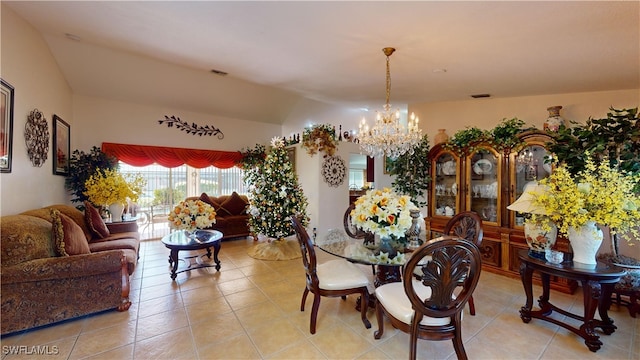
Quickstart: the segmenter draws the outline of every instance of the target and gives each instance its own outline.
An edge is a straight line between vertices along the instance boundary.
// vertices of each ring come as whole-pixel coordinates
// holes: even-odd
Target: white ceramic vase
[[[109,205],[109,211],[111,215],[111,221],[114,222],[121,222],[122,220],[122,216],[124,209],[124,204],[120,203],[114,203]]]
[[[592,221],[588,221],[585,225],[578,229],[569,226],[568,236],[573,252],[573,261],[578,263],[596,266],[596,254],[602,243],[603,239],[603,233],[601,229],[597,227],[596,223]]]

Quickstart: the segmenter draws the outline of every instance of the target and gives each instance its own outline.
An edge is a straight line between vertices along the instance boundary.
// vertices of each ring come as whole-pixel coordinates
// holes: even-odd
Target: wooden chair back
[[[301,251],[303,264],[306,276],[307,288],[312,291],[319,289],[319,281],[317,273],[317,260],[314,245],[304,226],[303,227],[298,218],[292,216],[292,224],[294,228],[296,236],[298,240]]]
[[[403,281],[405,292],[410,301],[415,312],[410,328],[410,358],[415,359],[416,353],[417,339],[439,340],[452,339],[458,359],[466,359],[466,354],[464,349],[460,330],[463,310],[470,298],[478,283],[481,271],[481,264],[480,251],[474,243],[464,239],[448,237],[444,239],[428,242],[416,250],[405,266]],[[435,318],[450,318],[450,323],[439,326],[425,326],[420,324],[424,317]],[[425,290],[419,287],[428,287],[431,296],[424,298]]]
[[[443,231],[444,235],[455,236],[466,239],[472,242],[477,246],[480,247],[483,238],[482,219],[478,214],[472,211],[466,211],[457,214],[447,222]]]
[[[355,204],[350,204],[350,205],[345,212],[343,218],[343,223],[344,229],[348,236],[352,238],[359,239],[364,239],[366,243],[374,243],[374,235],[370,233],[364,231],[358,228],[352,223],[351,218],[351,213],[355,208]]]

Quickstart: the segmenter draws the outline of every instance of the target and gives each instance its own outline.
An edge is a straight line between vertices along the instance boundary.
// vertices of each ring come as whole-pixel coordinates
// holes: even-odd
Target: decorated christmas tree
[[[249,222],[252,232],[264,235],[272,239],[281,240],[295,232],[291,224],[291,217],[296,216],[300,217],[304,226],[308,225],[308,218],[306,214],[307,200],[290,163],[283,140],[279,138],[274,138],[271,143],[272,147],[263,164],[257,166],[245,180],[249,182],[250,217]]]

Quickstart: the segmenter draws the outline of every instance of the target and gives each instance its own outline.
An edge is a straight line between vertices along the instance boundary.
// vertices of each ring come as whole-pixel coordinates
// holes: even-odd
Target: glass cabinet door
[[[458,211],[460,188],[459,176],[460,170],[460,165],[459,158],[451,153],[443,152],[436,156],[432,164],[432,168],[435,172],[433,179],[432,197],[431,212],[433,216],[453,217]]]
[[[530,144],[515,154],[512,160],[513,165],[512,169],[513,196],[509,203],[512,203],[522,195],[527,184],[535,184],[536,182],[549,176],[551,172],[551,164],[544,164],[545,156],[550,154],[541,144]],[[512,223],[516,227],[522,227],[524,222],[524,214],[512,211],[513,215]]]
[[[469,155],[467,159],[467,209],[476,212],[482,218],[483,222],[493,223],[497,225],[501,217],[500,200],[500,191],[501,187],[500,180],[501,166],[500,155],[493,149],[486,147],[480,147],[476,152]]]

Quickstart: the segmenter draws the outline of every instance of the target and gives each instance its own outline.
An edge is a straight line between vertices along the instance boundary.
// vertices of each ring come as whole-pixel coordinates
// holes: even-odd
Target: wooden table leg
[[[378,265],[378,268],[376,272],[376,277],[374,281],[374,286],[378,287],[385,284],[393,282],[402,282],[401,272],[400,271],[401,267],[397,266]]]
[[[595,329],[597,322],[594,318],[596,308],[600,302],[601,294],[601,286],[599,282],[595,281],[585,281],[583,284],[584,312],[584,323],[580,328],[580,332],[585,339],[585,343],[591,352],[595,352],[600,349],[603,343],[599,339],[599,335],[595,334]]]
[[[170,254],[170,259],[169,261],[172,266],[171,274],[170,274],[172,281],[173,279],[174,281],[177,276],[176,271],[177,273],[178,261],[178,254],[179,250],[175,249],[171,249]]]
[[[550,275],[545,273],[540,273],[543,291],[543,293],[539,299],[538,303],[541,309],[541,314],[545,316],[549,316],[552,312],[552,307],[549,302],[550,296]]]
[[[532,278],[533,273],[533,269],[529,267],[523,262],[521,262],[520,267],[520,271],[521,279],[524,289],[526,296],[526,301],[525,306],[521,307],[520,312],[520,317],[524,323],[529,323],[531,320],[531,311],[533,304]]]
[[[216,268],[217,271],[219,271],[221,267],[220,262],[218,258],[218,256],[221,246],[221,241],[217,241],[213,243],[214,249],[214,254],[213,252],[214,257],[214,260],[216,264],[215,268]],[[210,250],[208,247],[207,250],[209,253],[209,259],[210,257]]]
[[[598,311],[601,319],[602,325],[600,326],[605,334],[609,335],[613,333],[618,328],[614,324],[614,320],[608,317],[608,311],[610,304],[610,300],[613,292],[614,284],[601,284],[601,294],[598,303]]]

